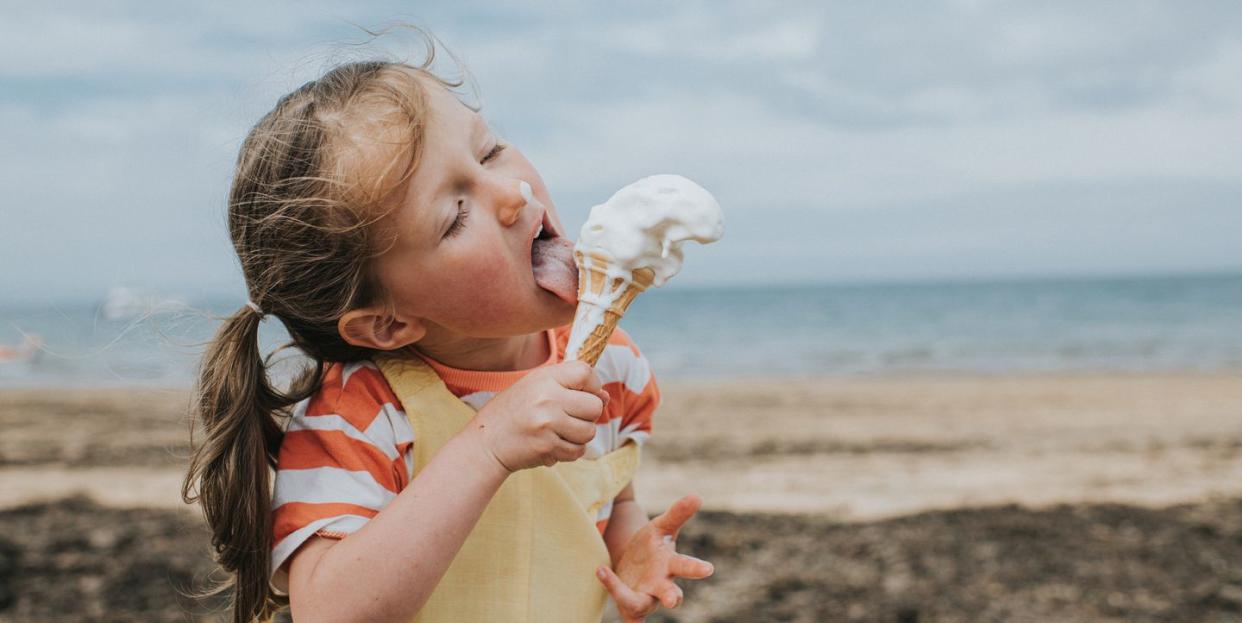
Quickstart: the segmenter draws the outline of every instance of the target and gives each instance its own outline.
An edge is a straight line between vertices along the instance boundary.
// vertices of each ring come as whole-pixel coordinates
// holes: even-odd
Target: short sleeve
[[[640,445],[646,442],[652,431],[653,417],[660,401],[660,392],[650,365],[628,334],[618,328],[610,338],[608,344],[596,365],[596,371],[604,387],[611,395],[607,416],[614,441],[612,450],[618,447],[631,440]]]
[[[384,507],[405,487],[411,477],[413,432],[400,403],[381,373],[371,361],[330,365],[318,393],[295,406],[279,451],[273,498],[273,544],[271,559],[274,585],[283,590],[287,583],[287,571],[283,567],[293,553],[314,534],[339,539],[359,529]]]

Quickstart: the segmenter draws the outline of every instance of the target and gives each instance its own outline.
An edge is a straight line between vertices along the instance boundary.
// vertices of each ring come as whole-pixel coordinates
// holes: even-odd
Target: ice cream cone
[[[579,271],[579,299],[567,351],[567,359],[584,361],[592,366],[598,361],[619,321],[637,295],[647,289],[653,282],[656,273],[648,268],[641,268],[626,274],[620,274],[613,268],[609,257],[600,254],[575,251],[575,258]]]

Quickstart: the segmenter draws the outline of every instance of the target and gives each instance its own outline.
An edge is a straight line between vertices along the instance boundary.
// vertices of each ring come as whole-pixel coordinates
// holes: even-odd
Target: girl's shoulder
[[[359,529],[406,486],[412,477],[413,464],[410,452],[415,434],[397,398],[378,368],[370,361],[328,364],[317,392],[294,407],[279,449],[273,493],[273,540],[272,559],[273,581],[280,587],[286,580],[284,563],[312,535],[338,539]]]
[[[403,458],[414,442],[414,431],[399,400],[376,365],[370,361],[328,364],[317,392],[294,407],[285,429],[277,461],[278,485],[282,470],[331,469],[350,471],[367,470],[378,484],[395,492],[404,486],[403,474],[409,470]],[[286,486],[285,493],[298,488]]]
[[[366,430],[377,416],[384,410],[402,409],[399,399],[380,370],[371,360],[344,363],[334,362],[328,365],[318,389],[304,404],[304,408],[295,410],[295,417],[308,417],[334,415],[344,419],[358,430]]]

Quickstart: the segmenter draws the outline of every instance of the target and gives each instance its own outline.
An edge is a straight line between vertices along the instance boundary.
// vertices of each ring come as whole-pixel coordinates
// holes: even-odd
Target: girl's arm
[[[292,619],[300,623],[318,621],[408,621],[422,607],[486,507],[509,473],[484,447],[473,425],[446,443],[410,484],[362,528],[341,540],[313,537],[294,554],[289,564],[289,587]]]
[[[625,547],[636,532],[648,522],[648,517],[635,498],[633,483],[631,481],[614,499],[612,511],[603,537],[611,559],[611,564],[615,568]]]
[[[536,370],[490,400],[460,433],[449,440],[389,504],[357,531],[338,541],[316,537],[296,551],[290,562],[289,593],[293,617],[297,622],[408,621],[421,609],[499,487],[512,471],[580,458],[595,434],[595,425],[607,397],[592,369],[582,362],[569,362]]]

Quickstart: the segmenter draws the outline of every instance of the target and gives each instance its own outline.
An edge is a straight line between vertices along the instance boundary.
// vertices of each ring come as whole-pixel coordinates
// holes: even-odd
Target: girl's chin
[[[576,307],[554,296],[549,294],[545,297],[541,297],[539,308],[536,313],[535,319],[538,325],[538,330],[557,328],[572,323]]]
[[[544,322],[540,322],[541,326],[540,330],[557,328],[572,323],[575,315],[575,307],[557,298],[556,302],[544,317]]]
[[[464,334],[480,337],[513,337],[561,327],[573,323],[576,307],[553,295],[541,290],[541,294],[523,305],[509,307],[507,312],[500,317],[509,321],[503,327],[495,325],[490,326],[480,325],[460,332]]]

